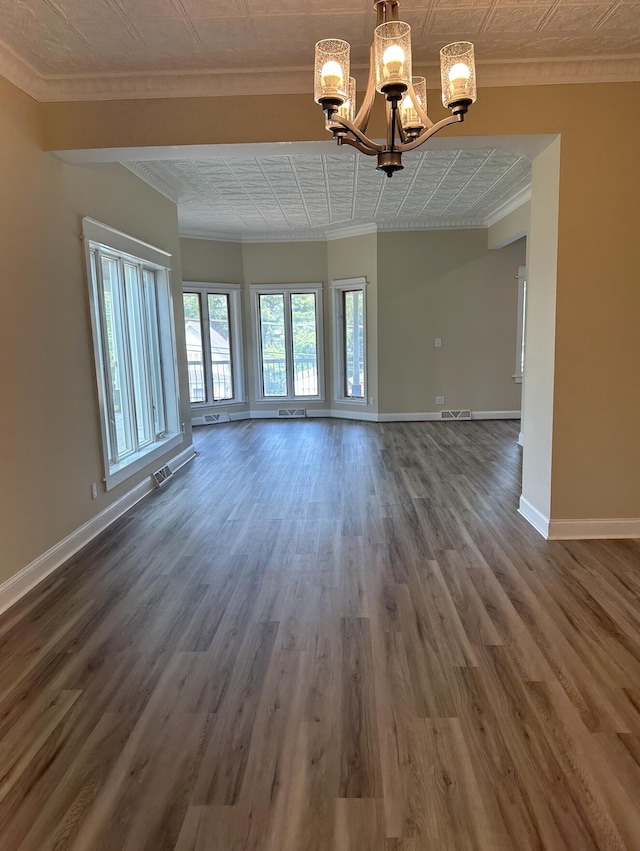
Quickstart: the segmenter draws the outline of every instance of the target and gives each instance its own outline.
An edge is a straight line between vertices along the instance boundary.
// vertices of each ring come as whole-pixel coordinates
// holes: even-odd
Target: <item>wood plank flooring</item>
[[[331,420],[232,422],[195,433],[199,456],[165,488],[140,504],[0,619],[0,850],[41,851],[51,849],[143,851],[467,851],[640,849],[640,541],[546,543],[516,514],[520,467],[516,424],[508,422],[365,424]]]

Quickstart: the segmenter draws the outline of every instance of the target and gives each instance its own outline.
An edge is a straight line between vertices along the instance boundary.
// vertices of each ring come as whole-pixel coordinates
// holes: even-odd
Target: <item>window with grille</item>
[[[181,442],[179,419],[168,261],[168,254],[90,220],[83,221],[89,272],[92,322],[100,404],[106,483],[108,489],[153,459],[153,453],[160,454]]]

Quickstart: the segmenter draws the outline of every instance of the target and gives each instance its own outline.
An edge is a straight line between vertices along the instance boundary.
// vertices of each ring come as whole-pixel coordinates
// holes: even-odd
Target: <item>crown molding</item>
[[[178,192],[150,169],[150,168],[143,163],[133,162],[122,162],[121,164],[165,197],[177,204],[180,196]]]
[[[508,200],[493,210],[484,220],[484,227],[489,227],[497,223],[508,215],[521,207],[531,199],[531,184],[517,193]]]
[[[397,222],[376,224],[372,223],[338,228],[333,227],[323,231],[307,230],[244,232],[231,232],[186,228],[180,228],[180,237],[187,238],[238,243],[326,242],[380,232],[408,232],[459,229],[485,229],[486,225],[482,221],[475,219],[466,219],[460,220],[449,219],[430,222],[403,220]]]
[[[295,242],[319,242],[328,240],[325,231],[312,230],[268,231],[242,232],[234,231],[230,232],[188,228],[180,227],[180,237],[217,241],[239,243],[272,243]]]
[[[176,97],[207,97],[286,94],[305,94],[310,93],[311,68],[307,66],[282,69],[262,68],[229,71],[205,70],[196,72],[116,73],[110,74],[42,75],[0,41],[0,74],[40,102],[163,98]],[[480,59],[476,65],[479,87],[496,87],[640,81],[640,55],[632,56],[614,56],[484,61]],[[416,69],[436,80],[439,76],[439,67],[429,64]],[[353,70],[366,72],[366,65],[353,65]]]
[[[331,241],[354,237],[378,232],[379,226],[374,223],[365,223],[367,224],[346,225],[342,227],[334,227],[327,229],[325,237],[327,241]]]
[[[9,47],[0,40],[0,74],[20,89],[37,101],[46,101],[49,90],[47,83],[41,75]]]
[[[461,229],[478,229],[486,227],[482,219],[475,218],[466,218],[460,219],[446,218],[444,219],[429,219],[417,221],[407,220],[400,220],[389,222],[383,222],[378,225],[378,231],[385,232],[422,231],[438,230]]]

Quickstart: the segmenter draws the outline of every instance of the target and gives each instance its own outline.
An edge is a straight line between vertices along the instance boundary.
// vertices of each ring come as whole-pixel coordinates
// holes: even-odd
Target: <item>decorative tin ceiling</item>
[[[0,0],[0,71],[41,99],[99,97],[166,96],[173,94],[229,94],[256,91],[310,91],[314,42],[322,37],[337,36],[351,41],[353,65],[365,67],[375,18],[370,0],[228,0],[224,3],[207,0]],[[439,48],[450,40],[469,39],[475,42],[480,85],[594,79],[638,79],[640,75],[640,4],[615,0],[402,0],[401,14],[412,26],[414,34],[414,63],[423,70],[437,61]]]
[[[294,232],[298,237],[329,232],[333,229],[369,224],[382,229],[398,229],[485,226],[493,213],[529,187],[531,174],[529,159],[502,150],[482,149],[478,150],[433,150],[404,155],[405,170],[390,179],[376,171],[371,160],[345,150],[331,155],[262,156],[239,158],[213,158],[206,160],[159,160],[127,164],[133,171],[177,200],[181,233],[202,236],[235,236],[247,238],[260,234],[276,236]]]

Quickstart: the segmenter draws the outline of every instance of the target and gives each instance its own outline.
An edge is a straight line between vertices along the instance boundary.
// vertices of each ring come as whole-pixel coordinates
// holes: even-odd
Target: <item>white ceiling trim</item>
[[[185,238],[235,243],[276,243],[299,242],[326,242],[380,232],[411,232],[460,229],[464,230],[477,229],[484,229],[488,227],[487,220],[468,219],[462,220],[451,219],[415,222],[408,221],[393,223],[384,223],[377,225],[373,223],[357,226],[349,226],[340,230],[334,229],[321,232],[315,231],[291,231],[239,232],[208,231],[185,228],[180,228],[180,237]]]
[[[110,74],[87,75],[43,76],[0,41],[0,74],[40,102],[165,98],[170,97],[205,97],[282,94],[305,94],[311,91],[312,72],[310,67],[239,69],[232,73],[223,71],[134,73],[121,72]],[[592,57],[478,61],[477,72],[479,87],[492,87],[640,81],[640,56],[613,56],[609,57]],[[432,80],[439,78],[439,67],[429,65],[418,68]],[[355,65],[353,71],[366,72],[366,68]]]
[[[508,215],[521,207],[531,199],[531,186],[529,185],[515,194],[512,198],[497,208],[486,217],[486,226],[490,227],[503,219]]]
[[[122,165],[155,189],[165,197],[177,204],[179,199],[179,192],[172,187],[142,162],[121,162]]]

